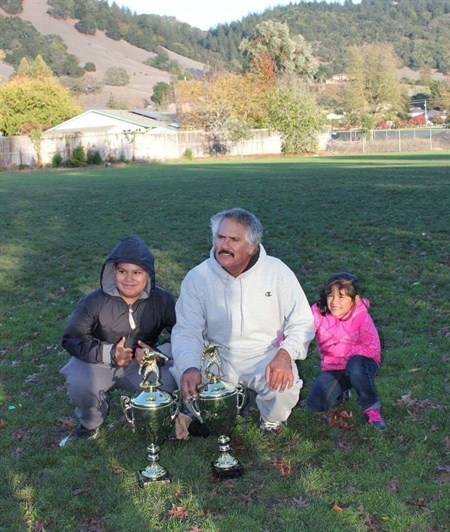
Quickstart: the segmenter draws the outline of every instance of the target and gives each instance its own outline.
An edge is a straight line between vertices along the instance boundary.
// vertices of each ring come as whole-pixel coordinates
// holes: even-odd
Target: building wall
[[[0,168],[5,168],[23,165],[31,166],[51,164],[53,156],[58,153],[62,156],[63,161],[67,161],[77,146],[82,144],[86,153],[90,150],[98,150],[103,160],[162,161],[184,158],[187,149],[191,151],[194,158],[207,157],[215,153],[210,148],[220,149],[223,145],[213,143],[210,135],[203,131],[164,131],[157,129],[151,129],[144,132],[132,132],[112,134],[107,134],[95,132],[62,134],[54,132],[43,134],[39,146],[35,146],[27,136],[9,137],[0,137]],[[234,144],[225,143],[226,153],[233,156],[264,155],[276,155],[281,153],[281,140],[279,134],[265,130],[253,130],[251,139]],[[324,150],[329,139],[329,133],[325,133],[319,137],[320,148]]]

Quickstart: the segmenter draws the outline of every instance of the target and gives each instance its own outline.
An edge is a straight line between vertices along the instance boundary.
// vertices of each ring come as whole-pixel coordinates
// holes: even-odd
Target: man
[[[155,285],[154,257],[140,236],[130,236],[121,241],[106,260],[101,271],[100,287],[80,300],[70,317],[62,339],[62,346],[73,356],[60,372],[65,376],[68,394],[80,423],[74,435],[63,439],[61,446],[74,439],[94,439],[108,412],[106,393],[117,386],[132,391],[138,390],[141,377],[138,373],[144,348],[156,346],[160,335],[165,328],[169,333],[175,323],[175,305],[173,297],[164,289]],[[162,388],[171,392],[176,385],[166,365],[160,368]],[[163,353],[169,354],[166,344],[159,348]]]
[[[234,384],[243,381],[256,392],[256,401],[261,417],[261,430],[278,432],[298,401],[302,382],[299,378],[295,360],[305,358],[309,344],[314,336],[313,317],[307,300],[293,272],[282,261],[267,255],[261,241],[263,229],[260,222],[254,215],[242,209],[235,208],[217,214],[211,218],[213,245],[209,258],[189,272],[182,283],[180,295],[176,305],[177,322],[172,332],[172,343],[174,366],[171,370],[180,383],[183,397],[186,402],[196,397],[201,378],[199,370],[204,339],[218,345],[225,380]]]

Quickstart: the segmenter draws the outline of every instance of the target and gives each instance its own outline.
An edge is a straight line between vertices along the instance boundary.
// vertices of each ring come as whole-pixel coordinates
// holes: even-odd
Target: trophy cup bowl
[[[211,463],[213,474],[220,479],[240,477],[244,471],[243,467],[237,459],[231,454],[230,439],[229,435],[239,412],[244,404],[245,396],[245,387],[241,384],[235,385],[222,381],[221,365],[216,345],[205,342],[205,348],[203,354],[203,365],[205,380],[199,386],[198,397],[192,401],[188,407],[199,420],[206,425],[212,434],[218,436],[219,456]],[[211,366],[216,366],[218,372],[212,373]]]
[[[138,471],[138,482],[143,487],[155,482],[170,482],[170,476],[165,468],[159,464],[159,456],[160,446],[167,438],[173,426],[173,422],[178,412],[180,403],[178,390],[170,394],[158,389],[159,384],[159,372],[156,362],[157,358],[165,356],[145,348],[144,355],[139,372],[145,374],[140,385],[144,390],[136,397],[131,399],[125,395],[121,397],[122,408],[127,420],[132,424],[133,430],[143,440],[147,443],[147,458],[150,463],[144,470]],[[154,384],[150,384],[147,379],[151,373],[155,374]]]

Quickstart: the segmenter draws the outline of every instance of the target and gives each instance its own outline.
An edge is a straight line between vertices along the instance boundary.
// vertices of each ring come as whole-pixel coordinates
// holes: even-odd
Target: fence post
[[[398,145],[399,151],[401,154],[402,149],[401,144],[401,131],[399,130],[397,131],[398,135]]]
[[[430,137],[430,150],[433,150],[432,135],[432,131],[430,127],[429,131]]]

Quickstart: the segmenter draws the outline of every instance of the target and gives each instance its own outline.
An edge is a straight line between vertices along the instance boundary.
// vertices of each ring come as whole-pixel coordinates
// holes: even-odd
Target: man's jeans
[[[358,404],[362,411],[375,408],[380,408],[381,405],[378,399],[373,382],[373,378],[378,370],[378,365],[374,360],[364,356],[354,355],[348,361],[345,370],[341,370],[323,371],[316,380],[308,394],[307,401],[308,406],[311,410],[318,411],[324,411],[334,407],[344,400],[346,391],[353,387],[356,391]]]

